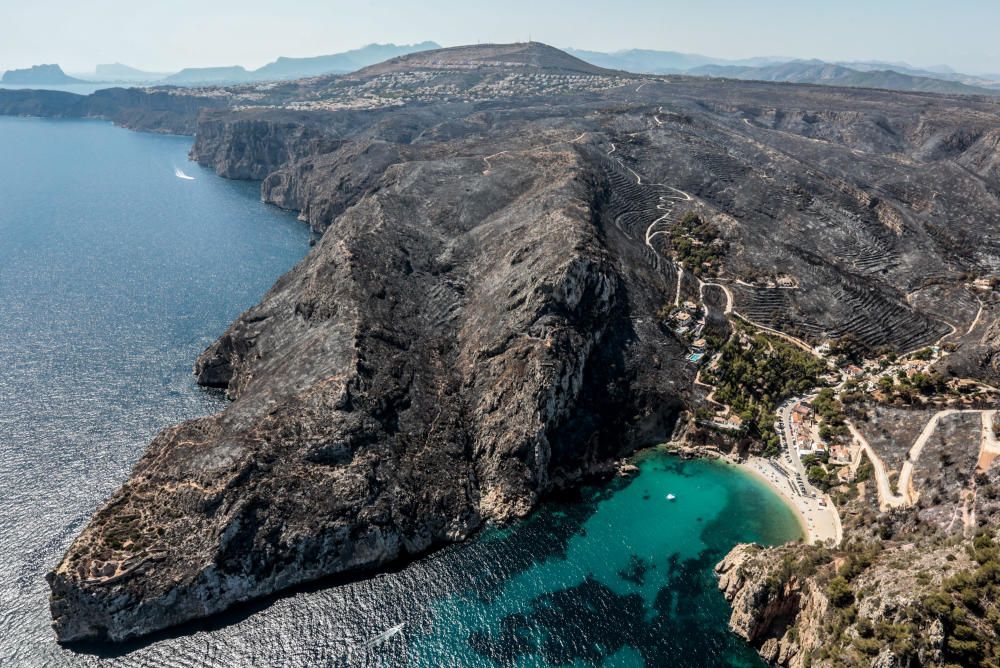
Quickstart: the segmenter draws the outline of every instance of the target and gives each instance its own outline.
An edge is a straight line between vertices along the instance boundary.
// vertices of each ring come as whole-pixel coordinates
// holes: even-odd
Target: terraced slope
[[[324,236],[309,255],[202,355],[196,366],[201,384],[224,388],[234,400],[225,412],[168,429],[157,437],[129,480],[81,533],[51,577],[55,625],[61,640],[132,637],[320,576],[369,570],[467,536],[484,521],[521,517],[554,489],[613,468],[616,457],[669,436],[680,408],[690,406],[695,372],[686,348],[661,316],[664,306],[710,299],[709,322],[723,332],[727,315],[778,331],[803,346],[850,335],[867,347],[906,351],[970,330],[960,341],[967,365],[995,374],[998,342],[994,303],[977,310],[932,297],[964,290],[970,279],[1000,272],[1000,107],[995,100],[752,83],[726,83],[584,71],[541,44],[428,52],[347,78],[198,91],[211,110],[176,92],[129,93],[129,119],[162,129],[167,97],[172,127],[198,126],[192,157],[227,177],[262,179],[265,199],[296,211]],[[676,266],[669,232],[687,210],[713,225],[727,245],[710,285]],[[114,117],[114,95],[80,99],[0,95],[0,111]]]

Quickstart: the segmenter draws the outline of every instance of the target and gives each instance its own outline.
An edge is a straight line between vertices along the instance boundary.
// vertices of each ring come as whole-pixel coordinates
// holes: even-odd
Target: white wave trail
[[[400,633],[405,625],[405,622],[396,625],[387,629],[373,638],[367,641],[364,645],[366,648],[380,643]]]
[[[176,177],[181,179],[188,180],[195,180],[195,177],[190,176],[186,174],[179,168],[175,167],[174,169],[174,173]]]

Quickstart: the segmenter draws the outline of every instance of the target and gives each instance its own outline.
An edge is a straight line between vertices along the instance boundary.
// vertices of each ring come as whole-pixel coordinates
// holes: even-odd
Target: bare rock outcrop
[[[0,113],[99,117],[151,131],[198,132],[192,157],[225,177],[261,179],[263,199],[297,212],[323,237],[307,256],[197,360],[199,383],[224,389],[234,402],[223,412],[167,429],[157,436],[127,482],[92,519],[50,576],[55,629],[61,640],[134,637],[317,577],[372,570],[469,535],[485,521],[522,517],[550,490],[599,472],[613,474],[621,457],[639,446],[669,439],[681,409],[694,409],[691,352],[665,316],[677,302],[701,301],[710,339],[729,331],[724,309],[812,344],[847,339],[868,350],[910,351],[940,342],[959,346],[952,360],[994,375],[998,357],[992,304],[965,338],[976,309],[969,300],[910,298],[933,284],[944,295],[964,294],[971,277],[986,277],[1000,264],[995,100],[678,78],[645,80],[595,68],[535,43],[450,49],[394,61],[353,75],[227,88],[120,90],[84,97],[0,90]],[[817,580],[786,571],[781,550],[739,549],[722,570],[726,591],[738,611],[733,626],[775,664],[802,666],[828,604]],[[688,210],[722,223],[725,253],[680,273],[672,231]],[[700,286],[696,270],[727,288]],[[792,277],[793,288],[769,286],[777,276]],[[878,586],[894,601],[886,578]]]
[[[94,518],[50,577],[55,630],[62,641],[99,637],[121,640],[224,609],[231,604],[326,575],[363,571],[467,536],[486,519],[503,521],[526,515],[550,486],[615,467],[615,460],[635,447],[667,436],[681,404],[666,392],[678,375],[673,365],[649,366],[646,346],[678,346],[660,331],[635,332],[628,305],[642,287],[617,265],[601,235],[601,178],[578,150],[568,147],[512,157],[484,176],[480,159],[454,159],[397,164],[386,170],[374,191],[346,211],[304,260],[207,350],[195,367],[201,384],[223,387],[235,401],[225,412],[170,428],[156,438],[126,484]]]
[[[770,665],[797,668],[809,665],[806,658],[822,641],[821,626],[830,603],[813,581],[799,578],[787,572],[785,548],[766,550],[750,543],[736,546],[716,567],[720,587],[731,606],[730,628],[754,647]]]

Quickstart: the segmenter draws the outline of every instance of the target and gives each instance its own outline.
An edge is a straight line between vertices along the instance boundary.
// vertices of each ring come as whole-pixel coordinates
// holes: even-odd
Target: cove
[[[94,510],[120,484],[155,432],[174,423],[222,409],[223,398],[195,386],[190,369],[196,355],[306,253],[309,233],[294,217],[260,203],[257,184],[226,181],[186,161],[190,138],[135,134],[98,122],[0,118],[0,501],[0,628],[0,665],[35,666],[593,666],[683,666],[760,665],[756,655],[727,631],[728,608],[715,586],[712,566],[737,542],[779,543],[800,537],[796,518],[766,486],[726,465],[707,461],[683,461],[653,450],[638,456],[639,476],[585,488],[548,502],[526,522],[504,529],[488,528],[468,544],[451,546],[393,572],[349,583],[312,587],[135,644],[78,651],[57,646],[50,631],[44,577]],[[177,179],[176,167],[195,179]]]
[[[472,653],[496,666],[683,666],[761,666],[759,657],[726,629],[730,610],[716,587],[713,566],[737,542],[777,544],[801,538],[801,529],[792,511],[766,486],[729,465],[709,460],[686,461],[653,449],[635,458],[641,472],[633,480],[617,480],[604,487],[583,488],[578,498],[550,504],[525,524],[509,532],[487,531],[478,543],[466,550],[465,559],[492,565],[470,589],[445,598],[432,606],[435,622],[430,630],[413,638],[417,655],[428,658]]]

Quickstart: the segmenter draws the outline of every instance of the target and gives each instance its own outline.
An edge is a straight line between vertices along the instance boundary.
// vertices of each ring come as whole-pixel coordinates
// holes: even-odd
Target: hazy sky
[[[186,66],[235,65],[257,67],[279,56],[307,56],[338,52],[373,42],[411,43],[432,39],[446,46],[485,41],[506,42],[533,39],[557,46],[604,50],[643,48],[682,51],[731,58],[772,55],[843,60],[870,59],[907,61],[920,67],[945,63],[962,70],[1000,72],[1000,2],[993,0],[718,0],[710,2],[663,0],[384,0],[369,3],[334,0],[128,0],[0,0],[0,70],[56,62],[72,73],[90,71],[95,64],[118,61],[148,70],[172,71]]]

